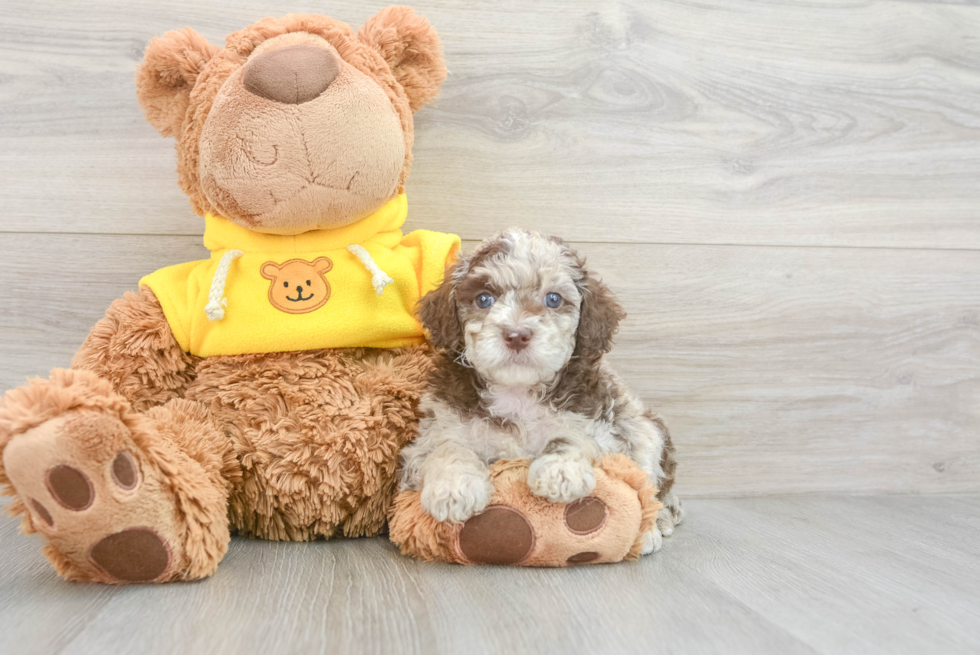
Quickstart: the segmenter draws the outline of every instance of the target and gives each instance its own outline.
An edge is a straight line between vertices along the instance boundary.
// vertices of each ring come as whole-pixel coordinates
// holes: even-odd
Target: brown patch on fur
[[[573,355],[585,360],[596,361],[611,349],[614,335],[618,330],[619,323],[627,316],[612,291],[593,274],[587,271],[584,258],[578,257],[578,265],[585,277],[580,289],[583,297],[575,351]]]
[[[671,490],[675,481],[675,474],[677,466],[675,455],[675,450],[669,430],[665,422],[656,414],[648,410],[644,413],[644,417],[658,426],[664,435],[664,446],[661,455],[660,466],[663,472],[664,476],[661,481],[661,486],[658,492],[658,499],[663,500]]]
[[[459,270],[459,275],[466,275],[474,269],[485,265],[489,260],[508,255],[511,250],[510,243],[504,239],[500,238],[491,238],[479,244],[475,250],[467,257],[464,264]]]
[[[417,316],[427,332],[429,343],[438,351],[448,351],[454,354],[461,349],[463,344],[463,335],[453,291],[453,285],[450,279],[452,272],[458,264],[457,262],[446,276],[446,280],[438,287],[430,291],[419,301],[417,309]]]

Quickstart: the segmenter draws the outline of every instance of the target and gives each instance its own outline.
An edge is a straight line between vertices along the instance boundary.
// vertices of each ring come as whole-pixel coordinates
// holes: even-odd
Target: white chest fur
[[[541,396],[533,390],[522,388],[497,388],[486,392],[485,399],[488,412],[503,423],[481,419],[472,419],[469,425],[471,444],[479,455],[487,461],[507,458],[537,457],[552,438],[574,431],[581,435],[586,434],[588,421],[583,417],[566,412],[558,412],[541,401]]]

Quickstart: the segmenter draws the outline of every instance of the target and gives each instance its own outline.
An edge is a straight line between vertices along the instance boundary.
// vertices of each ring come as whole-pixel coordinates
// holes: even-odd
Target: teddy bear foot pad
[[[134,412],[126,400],[112,392],[108,383],[85,371],[55,371],[51,380],[33,380],[28,386],[9,392],[0,419],[0,481],[5,482],[4,494],[15,496],[7,511],[24,515],[23,530],[28,533],[39,533],[47,542],[44,552],[60,574],[71,580],[111,583],[144,583],[204,577],[212,572],[227,549],[226,494],[199,463],[177,450],[175,441],[186,440],[188,444],[219,436],[201,407],[187,400],[175,400],[142,414]]]
[[[146,458],[129,438],[127,428],[118,419],[90,411],[78,411],[56,417],[12,439],[3,452],[4,465],[12,484],[31,512],[34,526],[81,574],[107,582],[148,582],[164,577],[173,564],[173,544],[177,542],[173,501],[165,491],[156,471],[143,463]],[[100,435],[99,444],[84,437]]]
[[[403,491],[396,499],[390,519],[390,538],[406,553],[424,560],[472,564],[560,567],[637,559],[643,549],[644,535],[652,530],[661,504],[655,498],[655,490],[644,473],[623,455],[607,455],[596,467],[596,488],[589,496],[568,504],[553,503],[533,495],[526,483],[529,460],[500,461],[490,467],[490,477],[495,489],[489,507],[461,524],[439,522],[423,511],[418,491]]]
[[[494,505],[466,521],[457,533],[456,548],[460,555],[470,562],[476,564],[518,565],[529,559],[535,551],[536,541],[534,528],[531,521],[519,510],[505,505]],[[584,536],[600,530],[604,525],[609,513],[606,504],[598,498],[590,496],[564,506],[563,515],[564,528],[570,534]],[[584,550],[568,556],[565,560],[566,564],[579,564],[592,562],[602,557],[598,551]],[[574,544],[569,545],[575,550]]]

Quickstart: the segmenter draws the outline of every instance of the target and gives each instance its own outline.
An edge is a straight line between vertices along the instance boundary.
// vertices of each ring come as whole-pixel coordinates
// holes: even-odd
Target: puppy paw
[[[641,555],[647,555],[659,551],[663,544],[663,536],[658,527],[654,527],[653,529],[643,535],[643,546],[641,551]]]
[[[678,526],[682,521],[685,513],[680,501],[674,493],[669,493],[663,500],[664,507],[669,513],[672,526]]]
[[[460,475],[439,477],[429,476],[424,481],[420,496],[420,501],[423,509],[438,521],[462,522],[485,509],[493,492],[493,487],[487,475],[478,475],[473,472]]]
[[[673,517],[670,511],[665,509],[659,512],[656,522],[656,527],[664,537],[668,537],[673,534],[675,525],[673,519]]]
[[[531,463],[528,473],[528,484],[533,494],[545,498],[554,503],[569,503],[587,496],[594,490],[596,482],[592,464],[586,459],[572,458],[562,455],[553,454],[540,457]]]

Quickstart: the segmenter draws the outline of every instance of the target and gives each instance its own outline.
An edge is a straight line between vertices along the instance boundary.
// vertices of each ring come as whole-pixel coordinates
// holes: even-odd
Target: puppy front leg
[[[493,492],[493,487],[490,481],[488,468],[473,452],[464,446],[448,441],[437,446],[426,458],[420,468],[422,483],[420,502],[425,511],[439,521],[462,522],[485,509]]]
[[[593,469],[593,461],[598,455],[597,449],[590,443],[563,437],[557,437],[548,442],[542,450],[542,454],[531,463],[528,473],[528,484],[533,494],[543,497],[554,503],[568,503],[587,496],[594,490],[596,482]]]

